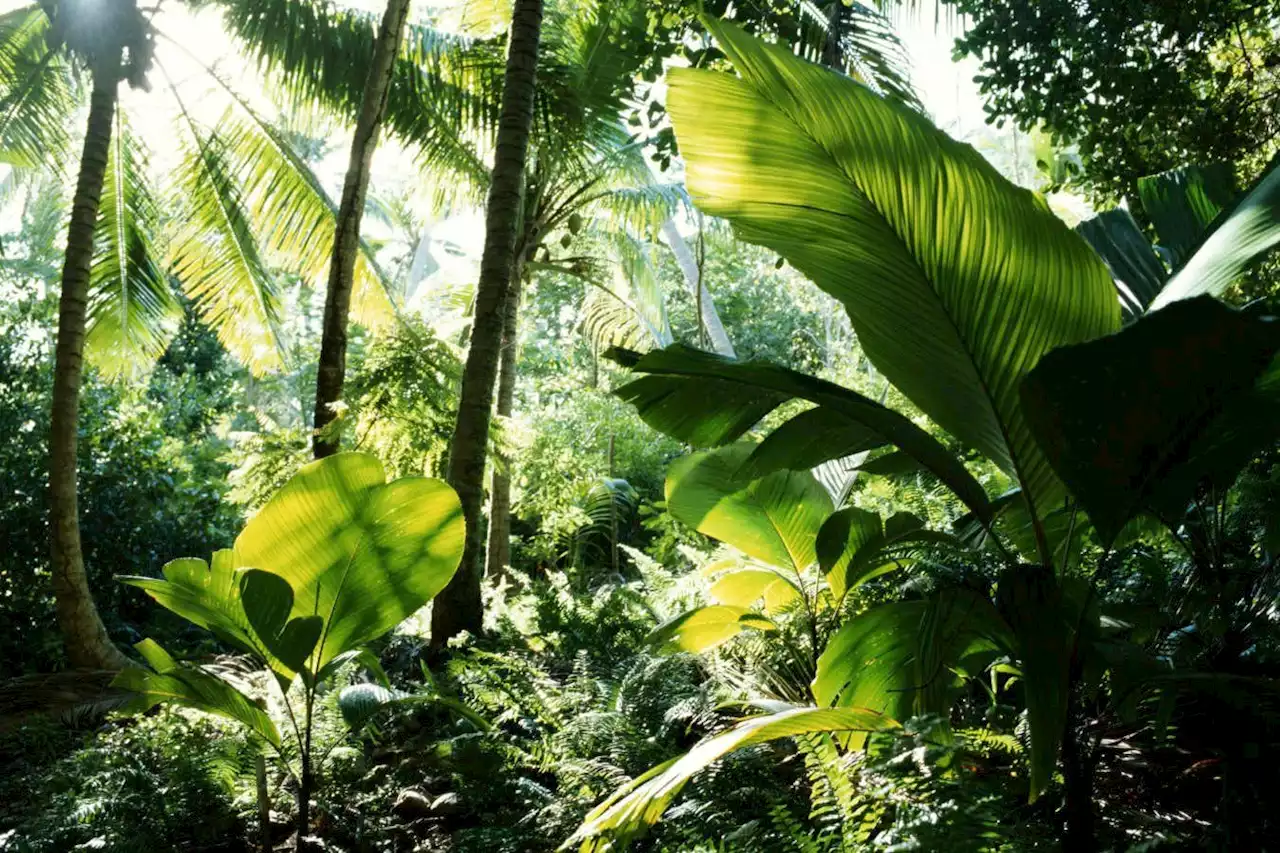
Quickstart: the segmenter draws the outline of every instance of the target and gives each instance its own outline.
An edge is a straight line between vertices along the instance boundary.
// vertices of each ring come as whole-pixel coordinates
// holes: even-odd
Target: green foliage
[[[81,397],[82,438],[79,444],[81,531],[90,585],[117,638],[136,641],[135,627],[153,622],[151,614],[110,580],[116,573],[157,571],[171,554],[191,548],[215,549],[228,543],[241,520],[238,508],[226,501],[228,465],[221,458],[228,446],[217,428],[231,407],[232,372],[220,350],[209,351],[210,331],[189,319],[148,381],[128,388],[101,383],[91,372]],[[0,593],[6,616],[0,629],[0,668],[9,673],[50,670],[61,666],[61,638],[57,635],[48,572],[46,485],[49,396],[52,385],[51,354],[27,322],[0,318],[0,422],[7,437],[0,452],[0,507],[7,545],[0,557]],[[176,629],[172,622],[155,625],[165,634]],[[48,316],[42,307],[36,311],[41,321]]]
[[[1026,498],[1041,512],[1056,505],[1065,492],[1030,434],[1017,395],[1018,384],[1039,358],[1057,346],[1088,340],[1119,327],[1119,307],[1105,265],[1033,195],[1010,185],[971,148],[954,142],[918,114],[840,76],[801,61],[784,49],[755,41],[732,24],[707,22],[741,77],[678,69],[671,74],[670,110],[688,168],[690,194],[703,211],[728,218],[742,238],[769,246],[844,304],[867,355],[886,377],[942,427],[975,447],[1022,484]],[[807,107],[817,101],[841,104],[841,111],[816,114]]]
[[[258,512],[236,539],[233,549],[216,552],[209,565],[198,559],[175,560],[166,565],[163,579],[123,577],[123,581],[144,590],[164,606],[262,659],[286,685],[298,673],[308,682],[325,677],[333,660],[395,627],[433,597],[450,579],[461,556],[462,521],[456,495],[442,482],[425,478],[403,478],[386,484],[381,464],[370,455],[345,453],[306,465]],[[163,702],[165,693],[149,689],[136,692]],[[172,662],[163,660],[164,669],[149,661],[161,676]]]
[[[1251,176],[1273,149],[1276,125],[1271,103],[1278,84],[1275,69],[1280,47],[1274,27],[1274,7],[1266,0],[1198,0],[1177,6],[1135,5],[1122,0],[1097,0],[1087,5],[1059,2],[1033,6],[1021,3],[956,0],[950,4],[967,17],[968,28],[957,44],[957,53],[972,55],[984,64],[979,80],[992,120],[1011,119],[1024,130],[1041,124],[1060,141],[1078,145],[1088,184],[1097,195],[1115,199],[1132,193],[1141,177],[1197,162],[1255,160],[1245,171]]]
[[[1280,345],[1274,318],[1235,311],[1206,296],[1171,304],[1111,337],[1054,352],[1042,360],[1023,387],[1027,409],[1035,413],[1031,424],[1053,464],[1082,504],[1106,545],[1112,542],[1127,522],[1147,511],[1174,527],[1201,489],[1225,494],[1246,462],[1274,440],[1275,383],[1273,362]]]
[[[54,733],[50,752],[35,764],[14,763],[14,755],[34,755],[33,743],[50,736],[38,721],[3,736],[0,752],[7,771],[0,789],[0,844],[13,853],[59,853],[80,848],[125,853],[141,850],[240,850],[245,833],[244,804],[239,798],[246,792],[256,750],[229,725],[176,709],[93,733]]]

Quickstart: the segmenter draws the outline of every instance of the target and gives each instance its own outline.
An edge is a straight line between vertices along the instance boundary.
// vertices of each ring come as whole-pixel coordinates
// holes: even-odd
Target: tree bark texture
[[[495,580],[504,574],[510,562],[511,483],[512,479],[511,466],[515,461],[505,455],[494,468],[491,479],[487,559],[486,575]],[[522,285],[523,265],[517,262],[506,307],[503,339],[498,378],[497,415],[510,419],[513,412],[516,383],[519,333],[519,313]]]
[[[543,0],[515,0],[493,168],[486,206],[486,233],[477,290],[471,338],[462,379],[457,418],[449,462],[449,480],[460,497],[466,523],[466,542],[461,564],[447,587],[438,595],[433,606],[431,645],[437,650],[463,630],[479,633],[482,627],[481,585],[485,542],[480,525],[487,445],[506,318],[507,299],[511,290],[517,237],[522,215],[525,167],[533,116],[537,62],[543,12]]]
[[[95,73],[88,121],[71,215],[62,275],[51,411],[50,464],[50,523],[52,546],[52,577],[58,618],[70,664],[78,668],[118,670],[128,661],[111,641],[94,603],[85,569],[78,522],[77,461],[79,393],[82,379],[87,304],[95,228],[111,144],[118,83],[112,74],[103,79]]]
[[[696,303],[701,304],[701,319],[715,352],[730,358],[736,357],[735,351],[716,309],[709,290],[699,274],[698,265],[688,244],[678,230],[673,219],[667,219],[663,224],[661,231],[673,253]]]
[[[331,455],[339,449],[339,435],[322,436],[321,430],[336,418],[333,405],[341,399],[345,376],[348,325],[355,266],[360,249],[360,228],[369,182],[372,159],[378,143],[379,131],[385,112],[397,55],[410,8],[410,0],[389,0],[375,42],[372,61],[366,81],[361,108],[356,124],[336,222],[333,249],[330,265],[317,378],[314,417],[313,453],[316,459]]]

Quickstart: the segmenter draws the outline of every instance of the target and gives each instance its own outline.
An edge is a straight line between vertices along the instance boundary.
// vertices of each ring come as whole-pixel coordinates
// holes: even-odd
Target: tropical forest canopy
[[[702,0],[15,0],[0,7],[0,721],[0,851],[788,851],[1266,851],[1280,833],[1280,264],[1280,11],[1273,2]]]

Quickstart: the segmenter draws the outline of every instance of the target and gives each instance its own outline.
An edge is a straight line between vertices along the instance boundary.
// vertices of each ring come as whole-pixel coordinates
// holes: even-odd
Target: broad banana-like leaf
[[[289,618],[320,616],[325,628],[307,666],[314,673],[339,655],[390,630],[433,598],[447,583],[460,563],[465,525],[456,492],[440,480],[411,476],[387,483],[381,462],[364,453],[343,453],[303,466],[248,523],[235,542],[234,558],[236,566],[260,568],[287,581],[295,596]]]
[[[198,668],[179,664],[153,640],[147,639],[135,645],[152,669],[128,668],[120,672],[112,682],[112,686],[137,694],[134,710],[141,711],[162,703],[181,705],[236,720],[274,746],[279,747],[281,741],[279,733],[269,716],[258,704],[225,681]]]
[[[1133,317],[1143,314],[1166,284],[1169,274],[1164,264],[1154,251],[1148,239],[1127,210],[1117,208],[1102,213],[1078,225],[1075,230],[1088,242],[1107,264],[1113,277],[1126,316]]]
[[[926,713],[947,714],[962,673],[973,674],[1000,650],[1011,648],[1009,630],[988,599],[966,589],[945,589],[926,600],[908,600],[882,605],[855,616],[831,637],[819,660],[811,691],[819,705],[870,709],[898,720]],[[850,745],[861,746],[855,737]]]
[[[1006,570],[998,585],[997,598],[999,611],[1013,632],[1016,656],[1020,663],[1030,737],[1030,798],[1033,802],[1047,787],[1052,777],[1068,718],[1071,664],[1081,638],[1089,633],[1086,622],[1091,612],[1096,621],[1096,608],[1091,610],[1088,589],[1075,578],[1060,584],[1051,570],[1040,566],[1026,565]]]
[[[744,465],[743,475],[759,477],[780,469],[809,470],[833,460],[842,459],[883,446],[886,442],[884,436],[864,424],[854,422],[835,410],[819,406],[792,417],[766,436]]]
[[[1024,384],[1023,394],[1033,427],[1048,456],[1087,513],[1104,544],[1110,544],[1127,522],[1146,510],[1168,523],[1176,523],[1203,485],[1226,490],[1248,459],[1280,435],[1280,367],[1274,359],[1280,350],[1280,321],[1231,309],[1206,295],[1155,312],[1109,338],[1060,350],[1045,358]]]
[[[764,44],[731,23],[703,19],[741,77],[702,70],[672,69],[668,105],[686,166],[687,186],[703,211],[729,220],[743,239],[768,246],[844,304],[866,354],[883,374],[941,427],[985,454],[1022,485],[1026,497],[1041,513],[1057,506],[1066,492],[1028,429],[1017,393],[1021,380],[1043,355],[1062,345],[1093,339],[1119,328],[1120,308],[1107,267],[1081,238],[1056,219],[1042,199],[1004,180],[973,148],[950,139],[914,110],[881,97],[853,80],[799,59],[783,46]]]
[[[769,412],[790,399],[802,399],[817,405],[829,415],[800,414],[811,427],[821,417],[822,433],[794,443],[787,438],[762,443],[744,463],[743,476],[760,476],[783,467],[802,471],[826,460],[846,456],[850,447],[868,448],[877,444],[893,444],[937,476],[984,522],[992,517],[984,489],[951,451],[905,416],[841,386],[764,362],[741,362],[679,345],[642,355],[616,351],[610,355],[636,372],[649,374],[616,390],[619,397],[635,405],[642,419],[657,430],[700,447],[717,446],[736,441]]]
[[[785,609],[801,599],[801,592],[796,583],[777,571],[764,568],[743,567],[731,570],[720,575],[712,584],[708,592],[709,598],[720,604],[738,607],[751,607],[759,601],[765,614],[773,614]]]
[[[654,629],[646,639],[646,643],[667,652],[679,652],[700,653],[709,651],[729,641],[748,628],[765,631],[776,630],[776,626],[766,617],[751,611],[746,606],[712,605],[687,611],[676,616]]]
[[[1151,305],[1152,310],[1161,309],[1175,302],[1203,294],[1220,295],[1256,260],[1273,250],[1280,242],[1280,157],[1274,159],[1257,183],[1219,216],[1213,229],[1196,251],[1177,272]]]
[[[1138,195],[1145,213],[1154,226],[1161,246],[1170,253],[1173,268],[1180,267],[1190,257],[1222,210],[1228,207],[1236,197],[1235,179],[1231,163],[1217,162],[1203,165],[1193,165],[1141,178],[1137,182]]]
[[[676,461],[669,470],[666,482],[667,510],[676,518],[708,536],[732,546],[758,561],[798,575],[816,561],[814,542],[822,522],[834,510],[828,493],[809,471],[779,471],[757,480],[744,481],[738,477],[738,470],[756,447],[743,441],[725,448],[694,454]]]
[[[628,843],[660,820],[663,812],[691,778],[721,758],[735,751],[782,738],[821,733],[888,732],[901,728],[895,720],[862,708],[814,708],[801,706],[745,720],[727,731],[704,740],[683,756],[655,767],[615,793],[590,813],[576,832],[559,850],[565,851],[578,845],[581,852],[619,849],[615,845]]]
[[[211,566],[198,559],[175,560],[165,566],[163,578],[123,577],[121,581],[141,588],[165,607],[265,660],[278,675],[288,679],[296,672],[331,674],[330,664],[358,646],[388,631],[430,600],[449,581],[461,558],[463,523],[457,494],[441,481],[410,476],[387,484],[381,464],[369,454],[343,453],[303,466],[243,529],[232,549],[215,552]]]
[[[870,543],[883,538],[883,522],[879,515],[873,512],[854,507],[847,507],[832,514],[822,525],[817,535],[815,546],[817,557],[830,589],[837,600],[842,600],[851,586],[847,583],[850,566],[855,557]]]

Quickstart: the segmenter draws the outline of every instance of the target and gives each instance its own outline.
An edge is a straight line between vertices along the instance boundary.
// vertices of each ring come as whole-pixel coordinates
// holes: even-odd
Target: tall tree
[[[82,380],[91,264],[94,252],[94,235],[109,157],[120,82],[127,79],[131,85],[143,87],[153,48],[146,22],[133,0],[109,4],[51,0],[42,4],[50,23],[50,42],[60,41],[90,70],[93,86],[62,271],[51,417],[50,460],[50,519],[52,550],[52,573],[58,616],[71,666],[100,669],[118,669],[128,661],[111,641],[95,606],[86,576],[80,537],[77,496],[77,441],[80,385]]]
[[[183,310],[173,288],[178,282],[229,351],[257,374],[281,365],[281,292],[269,268],[278,262],[308,276],[318,275],[330,253],[335,207],[281,133],[262,119],[210,68],[207,76],[228,95],[229,109],[215,128],[202,125],[187,108],[180,90],[153,55],[153,41],[162,34],[134,1],[44,0],[0,14],[0,156],[17,167],[37,170],[68,159],[68,123],[81,104],[72,68],[84,67],[93,82],[63,270],[50,445],[50,517],[54,592],[71,662],[79,666],[117,666],[123,659],[108,642],[87,583],[78,522],[76,456],[79,390],[86,360],[111,377],[134,372],[162,355],[176,331]],[[182,149],[170,177],[177,214],[162,220],[149,181],[146,149],[116,99],[120,80],[145,89],[153,62],[176,109],[176,139]],[[357,267],[357,310],[368,322],[389,314],[389,301],[367,257]],[[159,245],[171,247],[167,259],[156,253]]]
[[[503,336],[497,383],[497,416],[504,418],[513,416],[517,373],[520,305],[523,289],[524,263],[524,249],[517,249],[517,256],[512,275],[512,287],[508,297],[504,318]],[[488,539],[485,563],[487,577],[496,578],[503,574],[510,561],[511,472],[510,467],[513,460],[503,457],[497,461],[491,476]]]
[[[481,631],[483,615],[480,584],[483,572],[484,538],[481,528],[483,484],[491,418],[523,203],[525,167],[533,118],[539,45],[543,18],[543,0],[516,0],[513,9],[494,162],[486,204],[486,228],[470,343],[462,381],[456,426],[449,461],[448,479],[460,496],[467,527],[466,543],[460,569],[437,599],[432,614],[432,644],[438,648],[461,631]]]
[[[340,400],[344,383],[348,324],[356,261],[360,251],[360,227],[372,162],[389,96],[394,69],[410,7],[410,0],[389,0],[376,37],[361,108],[356,125],[336,225],[326,298],[315,402],[313,449],[316,459],[336,453],[339,446],[339,435],[324,433],[323,428],[335,418],[334,404]]]
[[[1026,3],[1013,0],[948,0],[969,22],[956,49],[983,62],[978,80],[991,120],[1013,120],[1023,130],[1042,125],[1058,142],[1078,145],[1086,185],[1095,195],[1112,199],[1134,194],[1138,178],[1196,162],[1245,160],[1246,179],[1258,174],[1275,149],[1280,126],[1280,35],[1274,0],[1189,0],[1177,3],[1136,3],[1125,0]]]

